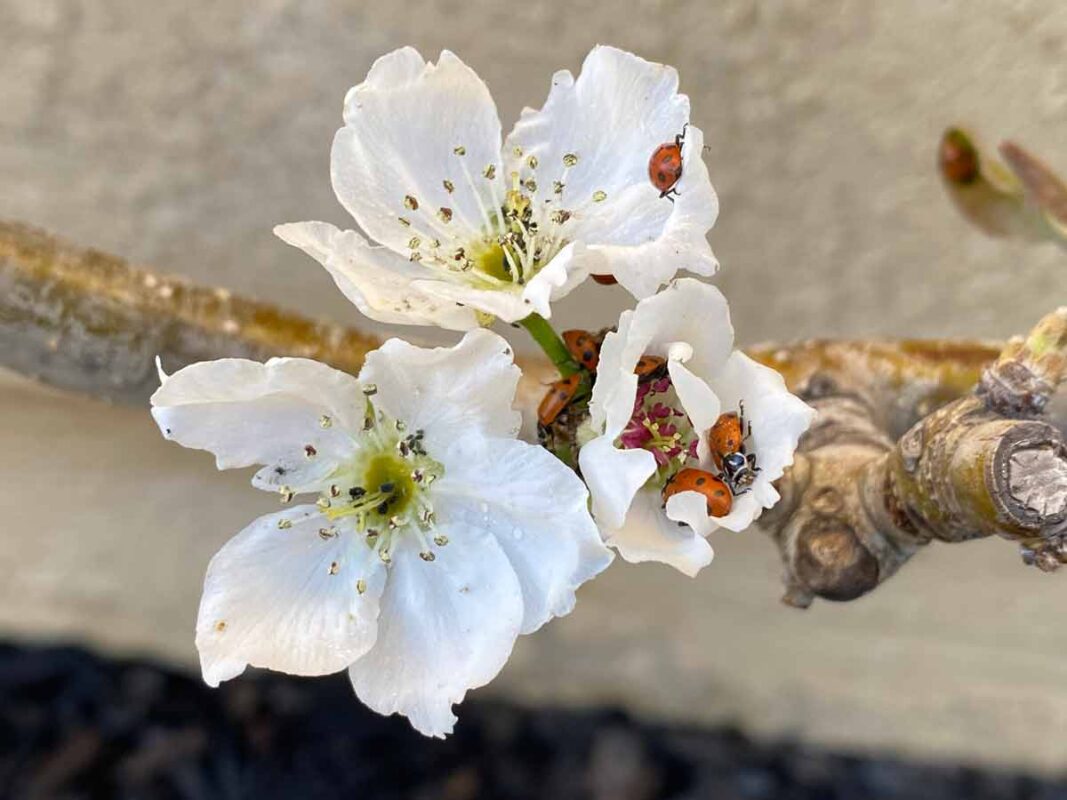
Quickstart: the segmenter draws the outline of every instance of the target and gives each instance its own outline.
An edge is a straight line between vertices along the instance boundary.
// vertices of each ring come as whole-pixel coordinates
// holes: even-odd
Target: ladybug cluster
[[[748,492],[760,469],[756,463],[756,454],[747,452],[746,442],[751,435],[751,424],[746,422],[742,403],[738,412],[727,412],[720,415],[708,432],[707,437],[711,458],[718,474],[695,468],[684,468],[674,475],[667,483],[662,492],[664,504],[673,495],[686,491],[696,491],[706,498],[708,515],[716,517],[726,516],[732,508],[733,497]]]
[[[664,504],[673,495],[686,491],[695,491],[705,497],[709,516],[722,517],[730,513],[734,497],[748,492],[759,471],[755,453],[748,452],[746,443],[751,435],[751,424],[745,420],[743,402],[738,411],[722,413],[706,434],[714,472],[696,468],[682,468],[669,479],[661,494]],[[587,406],[590,390],[599,362],[600,346],[606,331],[596,334],[582,330],[569,330],[561,334],[568,351],[582,369],[551,384],[538,406],[538,430],[540,443],[577,469],[573,451],[577,427]],[[667,375],[667,361],[659,356],[644,354],[638,360],[634,369],[640,383],[656,381]]]
[[[574,469],[578,469],[576,449],[577,428],[584,416],[599,360],[600,346],[606,330],[597,335],[585,330],[569,330],[562,333],[562,337],[569,353],[580,368],[578,372],[550,384],[538,407],[538,434],[540,443]]]

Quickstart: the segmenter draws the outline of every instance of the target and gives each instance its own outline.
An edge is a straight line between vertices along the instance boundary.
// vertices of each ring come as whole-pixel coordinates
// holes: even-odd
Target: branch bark
[[[817,598],[852,600],[881,584],[925,544],[997,535],[1021,544],[1025,560],[1047,571],[1067,562],[1067,454],[1061,434],[1046,416],[1050,398],[1067,373],[1067,310],[1044,319],[1027,338],[1001,344],[938,341],[860,342],[820,341],[749,348],[750,356],[782,372],[789,386],[819,410],[819,417],[801,442],[794,467],[778,483],[783,500],[760,521],[779,546],[785,567],[787,603],[804,607]],[[272,306],[136,268],[117,258],[64,243],[38,230],[0,221],[0,364],[51,384],[122,402],[143,403],[157,384],[153,361],[158,353],[169,370],[203,359],[233,356],[261,359],[278,355],[310,356],[354,374],[378,340],[355,330],[294,315]],[[519,403],[532,410],[554,372],[545,360],[524,360]]]

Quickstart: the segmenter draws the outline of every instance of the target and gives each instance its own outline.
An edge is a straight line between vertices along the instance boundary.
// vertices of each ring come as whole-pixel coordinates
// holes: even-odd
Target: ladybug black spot
[[[706,483],[706,479],[702,477],[696,480],[696,485],[698,486],[702,486]]]
[[[716,497],[720,497],[724,496],[724,491],[720,489],[716,489],[718,490],[715,490],[714,494]]]

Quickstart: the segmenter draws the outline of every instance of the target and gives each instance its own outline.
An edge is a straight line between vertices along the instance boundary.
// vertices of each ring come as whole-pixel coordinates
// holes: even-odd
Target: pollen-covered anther
[[[422,259],[422,254],[418,251],[413,251],[409,256],[409,262],[420,262]]]
[[[568,168],[576,166],[579,160],[577,155],[573,153],[567,153],[562,157],[562,161],[565,167],[569,167]]]
[[[527,160],[527,166],[532,170],[536,170],[538,166],[538,160],[535,155],[530,155]]]
[[[287,518],[280,518],[277,523],[277,528],[283,530],[290,529],[292,526],[292,521]]]
[[[484,169],[482,174],[486,179],[493,180],[496,176],[496,165],[492,164],[488,164]]]
[[[558,209],[551,214],[551,221],[556,224],[559,225],[565,224],[572,216],[571,212],[563,209]]]
[[[553,193],[556,195],[562,195],[565,185],[562,181],[557,180],[553,182]]]
[[[415,250],[419,248],[421,244],[421,239],[417,236],[413,236],[408,242],[408,249]]]
[[[367,397],[371,397],[376,395],[378,391],[377,385],[373,383],[367,383],[362,386],[362,393]]]
[[[318,534],[321,539],[325,541],[333,538],[337,536],[337,530],[331,527],[324,527],[319,529]]]
[[[602,190],[597,190],[593,192],[592,198],[594,202],[602,202],[607,199],[607,194]]]
[[[421,559],[426,562],[432,562],[435,560],[435,556],[433,552],[429,551],[419,553]]]
[[[329,429],[332,425],[332,420],[330,416],[326,415],[322,415],[319,419],[319,424],[320,428],[325,429]]]
[[[460,145],[453,148],[453,153],[458,156],[462,156],[466,155],[466,150],[464,146]]]
[[[448,537],[442,534],[433,537],[434,544],[440,547],[446,546],[449,542]]]
[[[356,589],[358,594],[363,595],[366,591],[366,581],[362,578],[357,580],[356,585]]]
[[[442,222],[447,223],[451,222],[453,216],[453,212],[451,208],[447,207],[441,207],[438,211],[438,216]]]
[[[278,490],[280,497],[282,504],[291,502],[295,493],[289,486],[281,486]]]
[[[417,210],[419,206],[417,199],[411,195],[406,195],[403,200],[403,206],[409,210]]]
[[[334,561],[330,563],[328,570],[328,574],[335,575],[339,572],[340,566],[339,562]]]
[[[525,189],[532,194],[537,193],[537,183],[533,178],[529,178],[522,182],[522,185]]]
[[[455,187],[452,181],[445,179],[442,183],[444,190],[450,194],[454,192]]]
[[[317,450],[312,444],[308,444],[304,446],[304,453],[305,457],[309,459],[314,458],[317,454]]]

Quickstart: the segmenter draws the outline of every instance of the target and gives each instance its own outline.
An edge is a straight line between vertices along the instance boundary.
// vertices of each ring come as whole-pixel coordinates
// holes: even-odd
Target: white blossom
[[[709,276],[718,267],[705,238],[717,215],[717,200],[702,159],[703,134],[689,122],[689,98],[677,92],[677,71],[614,48],[598,46],[589,53],[577,80],[567,70],[555,73],[546,103],[541,110],[526,109],[504,142],[496,108],[483,81],[454,54],[444,50],[436,64],[428,63],[411,47],[394,51],[375,62],[364,82],[349,91],[344,104],[344,126],[336,133],[330,158],[333,188],[364,234],[319,222],[278,225],[276,234],[324,264],[347,297],[367,316],[383,322],[470,329],[491,315],[512,323],[536,312],[548,318],[551,302],[567,294],[590,274],[611,274],[638,298],[651,295],[681,268]],[[682,176],[667,198],[649,180],[649,161],[658,146],[682,140]]]
[[[421,349],[394,338],[368,357],[358,379],[311,360],[284,358],[261,363],[237,359],[198,363],[165,377],[152,399],[152,413],[167,439],[214,453],[219,469],[261,465],[252,483],[288,502],[301,493],[317,494],[317,500],[260,517],[221,548],[208,568],[195,636],[205,680],[212,685],[239,675],[248,664],[303,675],[320,675],[347,669],[358,697],[382,714],[401,713],[426,735],[444,736],[455,723],[452,705],[500,672],[518,637],[573,609],[576,588],[606,567],[611,559],[588,512],[588,495],[579,478],[543,449],[515,439],[521,417],[512,407],[519,372],[504,339],[479,329],[451,348]]]
[[[787,391],[780,374],[735,350],[726,300],[717,289],[692,279],[678,279],[654,297],[640,301],[634,310],[622,313],[616,332],[609,333],[603,342],[590,407],[591,438],[579,452],[580,467],[592,495],[593,513],[607,541],[628,561],[662,561],[692,576],[709,563],[713,554],[706,537],[718,527],[740,532],[780,498],[772,484],[792,462],[797,442],[810,423],[815,411]],[[662,501],[662,488],[683,468],[696,468],[719,475],[708,446],[708,432],[722,412],[742,412],[752,431],[745,444],[758,469],[753,482],[732,496],[732,506],[726,516],[711,516],[705,497],[695,491],[682,491]],[[665,359],[666,372],[652,380],[639,380],[634,368],[643,355]]]

